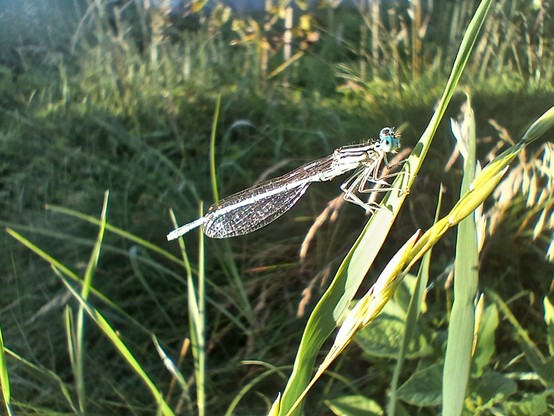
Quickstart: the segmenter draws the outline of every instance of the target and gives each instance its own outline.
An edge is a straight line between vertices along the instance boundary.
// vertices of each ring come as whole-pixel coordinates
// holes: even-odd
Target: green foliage
[[[13,229],[1,239],[2,297],[0,304],[0,380],[5,408],[16,414],[264,414],[285,387],[306,321],[293,318],[301,304],[312,310],[328,277],[346,256],[364,216],[354,207],[342,208],[336,220],[326,222],[311,239],[307,256],[299,263],[297,254],[303,238],[327,200],[337,193],[337,183],[316,186],[284,220],[252,235],[230,241],[199,241],[194,234],[178,245],[165,243],[165,233],[173,227],[168,211],[172,207],[180,224],[198,216],[200,200],[212,201],[216,181],[221,197],[309,159],[329,154],[336,147],[375,135],[383,125],[404,125],[403,145],[410,148],[426,126],[446,81],[462,36],[476,6],[473,1],[452,2],[428,11],[417,1],[407,11],[400,2],[386,2],[378,12],[340,7],[296,11],[292,32],[292,56],[284,56],[284,9],[274,9],[261,18],[241,16],[211,2],[195,1],[182,17],[162,9],[145,9],[141,2],[25,1],[7,3],[0,13],[0,208],[2,224]],[[553,407],[552,386],[554,339],[551,296],[552,266],[543,259],[552,235],[551,145],[521,151],[486,212],[488,234],[480,262],[479,287],[486,292],[470,367],[463,411],[469,414],[549,414]],[[407,277],[377,319],[358,334],[355,342],[306,396],[306,414],[389,412],[388,393],[397,389],[397,414],[438,414],[452,290],[437,285],[424,296],[427,279]],[[477,129],[477,159],[507,137],[516,137],[554,102],[551,16],[534,8],[537,2],[495,1],[460,83],[471,89]],[[445,207],[452,207],[461,171],[443,172],[452,148],[449,129],[437,123],[434,143],[404,207],[368,277],[366,264],[371,250],[377,254],[375,226],[366,229],[357,257],[359,283],[369,281],[415,229],[430,227],[438,182],[446,182]],[[430,260],[430,278],[448,270],[454,242],[447,233]],[[390,387],[396,357],[406,361],[398,367],[398,387]],[[459,99],[452,89],[454,104],[447,114],[457,114]],[[340,308],[347,310],[351,300],[344,298]],[[306,365],[306,375],[313,375],[312,364]],[[101,203],[108,188],[110,202]]]
[[[380,416],[384,414],[378,403],[361,395],[343,396],[326,402],[326,405],[332,410],[335,415],[356,416]]]

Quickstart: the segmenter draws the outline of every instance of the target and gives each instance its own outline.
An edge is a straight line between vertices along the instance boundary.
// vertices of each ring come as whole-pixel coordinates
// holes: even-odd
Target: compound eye
[[[379,134],[380,144],[380,149],[387,153],[396,153],[400,145],[399,139],[397,134],[395,133],[394,128],[386,127],[381,130]]]

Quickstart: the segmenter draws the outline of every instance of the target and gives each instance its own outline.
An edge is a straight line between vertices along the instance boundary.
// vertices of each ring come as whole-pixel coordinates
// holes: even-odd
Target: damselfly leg
[[[382,157],[369,164],[357,169],[340,187],[344,194],[343,198],[349,202],[362,207],[369,213],[375,212],[381,205],[371,200],[367,201],[363,201],[356,193],[366,194],[370,193],[387,192],[394,189],[386,179],[393,178],[405,172],[400,172],[388,173],[381,176],[380,169],[382,161],[386,157]],[[386,170],[393,166],[386,164]],[[402,164],[403,160],[394,164],[396,165]]]

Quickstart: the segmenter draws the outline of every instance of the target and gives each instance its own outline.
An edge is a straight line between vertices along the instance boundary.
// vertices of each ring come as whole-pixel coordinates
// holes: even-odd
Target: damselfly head
[[[400,140],[400,134],[395,132],[394,128],[390,127],[385,127],[380,131],[379,136],[380,143],[379,144],[380,149],[386,153],[397,153],[401,145]]]

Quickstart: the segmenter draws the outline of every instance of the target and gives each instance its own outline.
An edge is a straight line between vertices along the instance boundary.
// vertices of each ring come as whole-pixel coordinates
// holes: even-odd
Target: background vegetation
[[[201,199],[208,205],[214,200],[210,178],[210,140],[215,119],[215,156],[219,195],[224,196],[328,153],[339,146],[375,136],[384,125],[402,127],[404,148],[413,146],[427,124],[450,72],[454,55],[478,2],[357,2],[355,8],[331,2],[308,11],[296,6],[289,34],[285,22],[287,7],[276,6],[260,16],[240,14],[214,2],[196,2],[184,10],[146,9],[138,2],[54,1],[3,3],[0,7],[0,210],[2,222],[33,243],[35,253],[6,233],[2,234],[0,328],[6,351],[12,410],[17,414],[152,414],[159,408],[148,386],[91,320],[79,319],[81,308],[59,277],[62,264],[94,288],[87,300],[102,313],[176,414],[197,413],[199,382],[205,393],[205,414],[224,414],[236,405],[235,414],[264,414],[285,385],[307,317],[366,220],[358,207],[342,206],[336,219],[319,227],[301,258],[298,253],[314,220],[338,193],[338,182],[316,185],[284,219],[250,235],[226,241],[207,240],[202,251],[196,232],[185,237],[192,276],[206,276],[206,368],[200,380],[187,343],[192,333],[187,302],[187,269],[179,257],[179,245],[165,242],[165,234],[173,228],[168,211],[172,207],[181,224],[198,217]],[[553,144],[540,142],[523,154],[484,209],[483,248],[479,259],[480,288],[486,295],[481,349],[477,351],[464,411],[468,414],[552,414],[554,332],[553,287]],[[461,81],[475,109],[479,159],[484,163],[520,137],[528,126],[554,103],[551,9],[547,2],[504,0],[495,2]],[[377,414],[385,408],[413,281],[409,276],[385,314],[363,334],[308,396],[305,414],[357,414],[340,409],[362,401]],[[455,249],[453,233],[434,249],[425,309],[402,371],[399,414],[437,414],[441,411],[431,381],[439,380],[452,294],[450,283]],[[462,170],[449,123],[443,123],[398,221],[367,280],[369,286],[385,263],[415,229],[431,227],[440,183],[444,184],[443,210],[450,209],[458,197]],[[99,225],[77,213],[101,219],[105,191],[109,189],[106,234],[99,240]],[[165,366],[152,336],[178,368],[181,380]],[[457,118],[466,96],[459,94],[449,108],[449,116]],[[37,246],[54,259],[46,262],[36,254]]]

